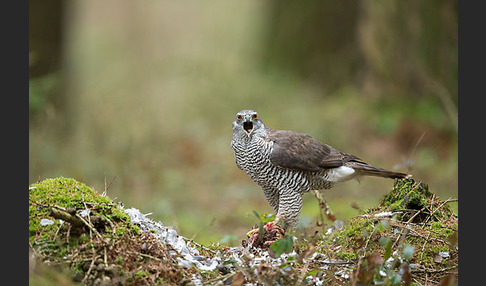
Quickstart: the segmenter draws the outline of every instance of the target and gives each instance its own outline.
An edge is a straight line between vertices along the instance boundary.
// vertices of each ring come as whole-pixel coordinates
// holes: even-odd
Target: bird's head
[[[234,120],[233,125],[233,131],[234,135],[246,136],[249,138],[255,135],[255,134],[259,134],[263,136],[265,135],[265,130],[263,122],[260,119],[256,111],[250,110],[242,110],[236,114],[235,122]]]

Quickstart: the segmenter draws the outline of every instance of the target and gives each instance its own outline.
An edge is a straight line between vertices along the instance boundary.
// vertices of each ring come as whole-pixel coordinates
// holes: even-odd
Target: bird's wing
[[[321,142],[308,135],[286,130],[275,130],[268,128],[266,140],[273,141],[273,150],[270,156],[270,161],[274,164],[283,168],[294,169],[309,171],[320,171],[327,168],[333,168],[341,166],[347,161],[356,159],[359,160],[359,158],[341,152],[328,145]]]

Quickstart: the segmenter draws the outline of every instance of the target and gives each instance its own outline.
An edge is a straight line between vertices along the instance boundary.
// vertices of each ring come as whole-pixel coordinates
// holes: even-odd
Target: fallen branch
[[[72,213],[72,211],[68,211],[67,209],[57,206],[52,206],[51,209],[50,215],[55,218],[57,219],[61,219],[68,222],[73,226],[79,226],[84,225],[86,226],[101,239],[103,239],[99,232],[94,227],[93,225],[88,222],[82,217],[74,211],[74,215],[70,213]]]
[[[75,215],[75,209],[73,215],[72,212],[67,210],[67,209],[57,206],[53,206],[50,210],[50,216],[54,217],[54,218],[63,220],[64,221],[69,222],[72,226],[77,227],[84,225],[85,223]]]

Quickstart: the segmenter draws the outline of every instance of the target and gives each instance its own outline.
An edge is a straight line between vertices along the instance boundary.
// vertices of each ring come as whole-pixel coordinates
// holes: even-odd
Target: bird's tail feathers
[[[355,170],[357,175],[373,176],[387,178],[399,179],[404,178],[408,178],[412,177],[412,175],[403,173],[390,171],[380,168],[375,167],[363,162],[348,162],[348,166],[354,169]]]

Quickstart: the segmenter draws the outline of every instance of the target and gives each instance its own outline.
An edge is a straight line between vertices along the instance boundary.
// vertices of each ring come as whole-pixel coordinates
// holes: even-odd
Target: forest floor
[[[259,221],[241,246],[231,247],[220,244],[203,245],[177,234],[177,230],[149,218],[150,214],[143,214],[135,208],[127,209],[117,202],[74,179],[59,177],[29,185],[29,285],[61,284],[69,285],[300,285],[458,285],[458,217],[448,205],[457,202],[456,198],[441,199],[428,190],[427,184],[409,179],[398,180],[378,206],[364,210],[347,222],[336,220],[323,204],[321,222],[307,229],[285,232],[272,224],[273,217],[266,214],[260,215],[255,212]],[[330,225],[322,223],[326,218]]]

